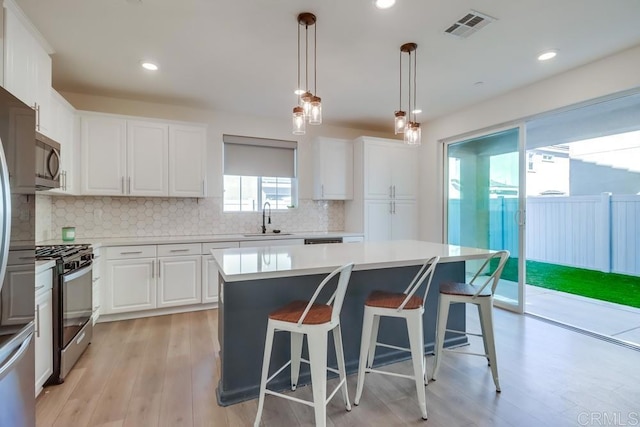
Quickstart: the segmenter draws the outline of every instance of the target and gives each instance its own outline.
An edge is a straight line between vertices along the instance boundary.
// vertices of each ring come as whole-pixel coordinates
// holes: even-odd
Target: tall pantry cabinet
[[[354,195],[353,200],[345,202],[345,230],[352,232],[363,232],[366,241],[377,241],[411,239],[418,239],[418,206],[417,202],[418,180],[418,159],[416,148],[404,145],[401,140],[392,140],[369,137],[360,137],[354,141]]]

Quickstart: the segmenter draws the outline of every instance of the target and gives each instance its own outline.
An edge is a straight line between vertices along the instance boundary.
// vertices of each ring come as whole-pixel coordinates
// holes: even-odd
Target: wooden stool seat
[[[471,284],[465,283],[446,282],[441,284],[439,290],[441,294],[453,295],[466,296],[487,297],[491,297],[492,293],[491,288],[487,287],[483,289],[479,286]],[[481,291],[477,293],[479,289]]]
[[[269,314],[269,319],[293,323],[298,322],[310,301],[296,300],[280,308]],[[332,307],[325,304],[317,304],[313,303],[306,316],[301,323],[314,325],[328,323],[331,319],[332,311]]]
[[[373,307],[398,309],[407,297],[407,294],[403,293],[395,293],[380,291],[374,291],[369,296],[365,302],[365,306]],[[405,310],[422,308],[422,298],[413,294],[408,300],[404,307]]]

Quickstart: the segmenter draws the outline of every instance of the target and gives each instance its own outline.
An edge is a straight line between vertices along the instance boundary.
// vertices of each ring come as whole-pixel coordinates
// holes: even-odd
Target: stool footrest
[[[401,374],[390,372],[368,368],[364,371],[367,373],[374,373],[392,376],[409,379],[411,380],[415,380],[414,376],[411,375]]]
[[[333,373],[339,374],[339,370],[337,369],[332,368],[328,366],[326,367],[327,371],[329,371]],[[310,363],[307,359],[301,358],[300,361],[301,362],[305,363],[310,365]]]
[[[488,357],[488,355],[483,353],[478,353],[465,351],[450,349],[443,349],[443,351],[445,351],[453,353],[457,353],[466,355],[479,356],[484,357]]]
[[[277,392],[267,389],[265,389],[265,394],[273,395],[274,396],[283,398],[299,403],[309,406],[314,407],[314,402],[308,401],[291,396],[281,393]]]
[[[291,364],[291,360],[290,360],[286,363],[271,376],[267,379],[266,383],[268,383],[279,374],[286,368]]]
[[[402,351],[411,352],[411,350],[407,348],[401,347],[396,346],[378,342],[376,342],[375,345],[378,346],[387,348],[394,349]]]

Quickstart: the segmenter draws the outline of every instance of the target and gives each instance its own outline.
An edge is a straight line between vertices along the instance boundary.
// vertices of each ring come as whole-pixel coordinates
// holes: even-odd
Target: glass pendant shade
[[[322,110],[321,97],[313,96],[310,103],[310,110],[308,118],[310,125],[320,125],[322,122]]]
[[[311,110],[311,103],[313,96],[313,94],[307,91],[300,97],[305,117],[309,117]]]
[[[395,134],[399,134],[404,133],[407,122],[406,117],[406,112],[402,111],[396,111],[395,114]]]
[[[420,124],[415,122],[408,122],[405,130],[404,137],[404,143],[408,145],[421,145],[421,131]]]
[[[293,109],[292,123],[293,127],[293,134],[297,135],[301,135],[305,134],[306,128],[306,124],[305,120],[304,111],[302,107],[298,106]]]

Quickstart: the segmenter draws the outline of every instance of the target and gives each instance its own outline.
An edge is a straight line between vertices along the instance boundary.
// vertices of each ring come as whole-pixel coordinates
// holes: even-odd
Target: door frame
[[[443,145],[442,160],[443,210],[443,219],[442,238],[444,243],[448,242],[448,209],[449,187],[447,178],[449,171],[448,151],[450,145],[472,139],[479,138],[504,131],[518,129],[518,177],[519,181],[518,196],[519,207],[517,212],[518,220],[518,248],[519,252],[518,263],[518,304],[510,304],[494,299],[494,305],[501,308],[518,313],[524,313],[526,293],[525,285],[526,277],[526,259],[525,246],[526,229],[526,122],[520,121],[512,122],[440,140]]]

